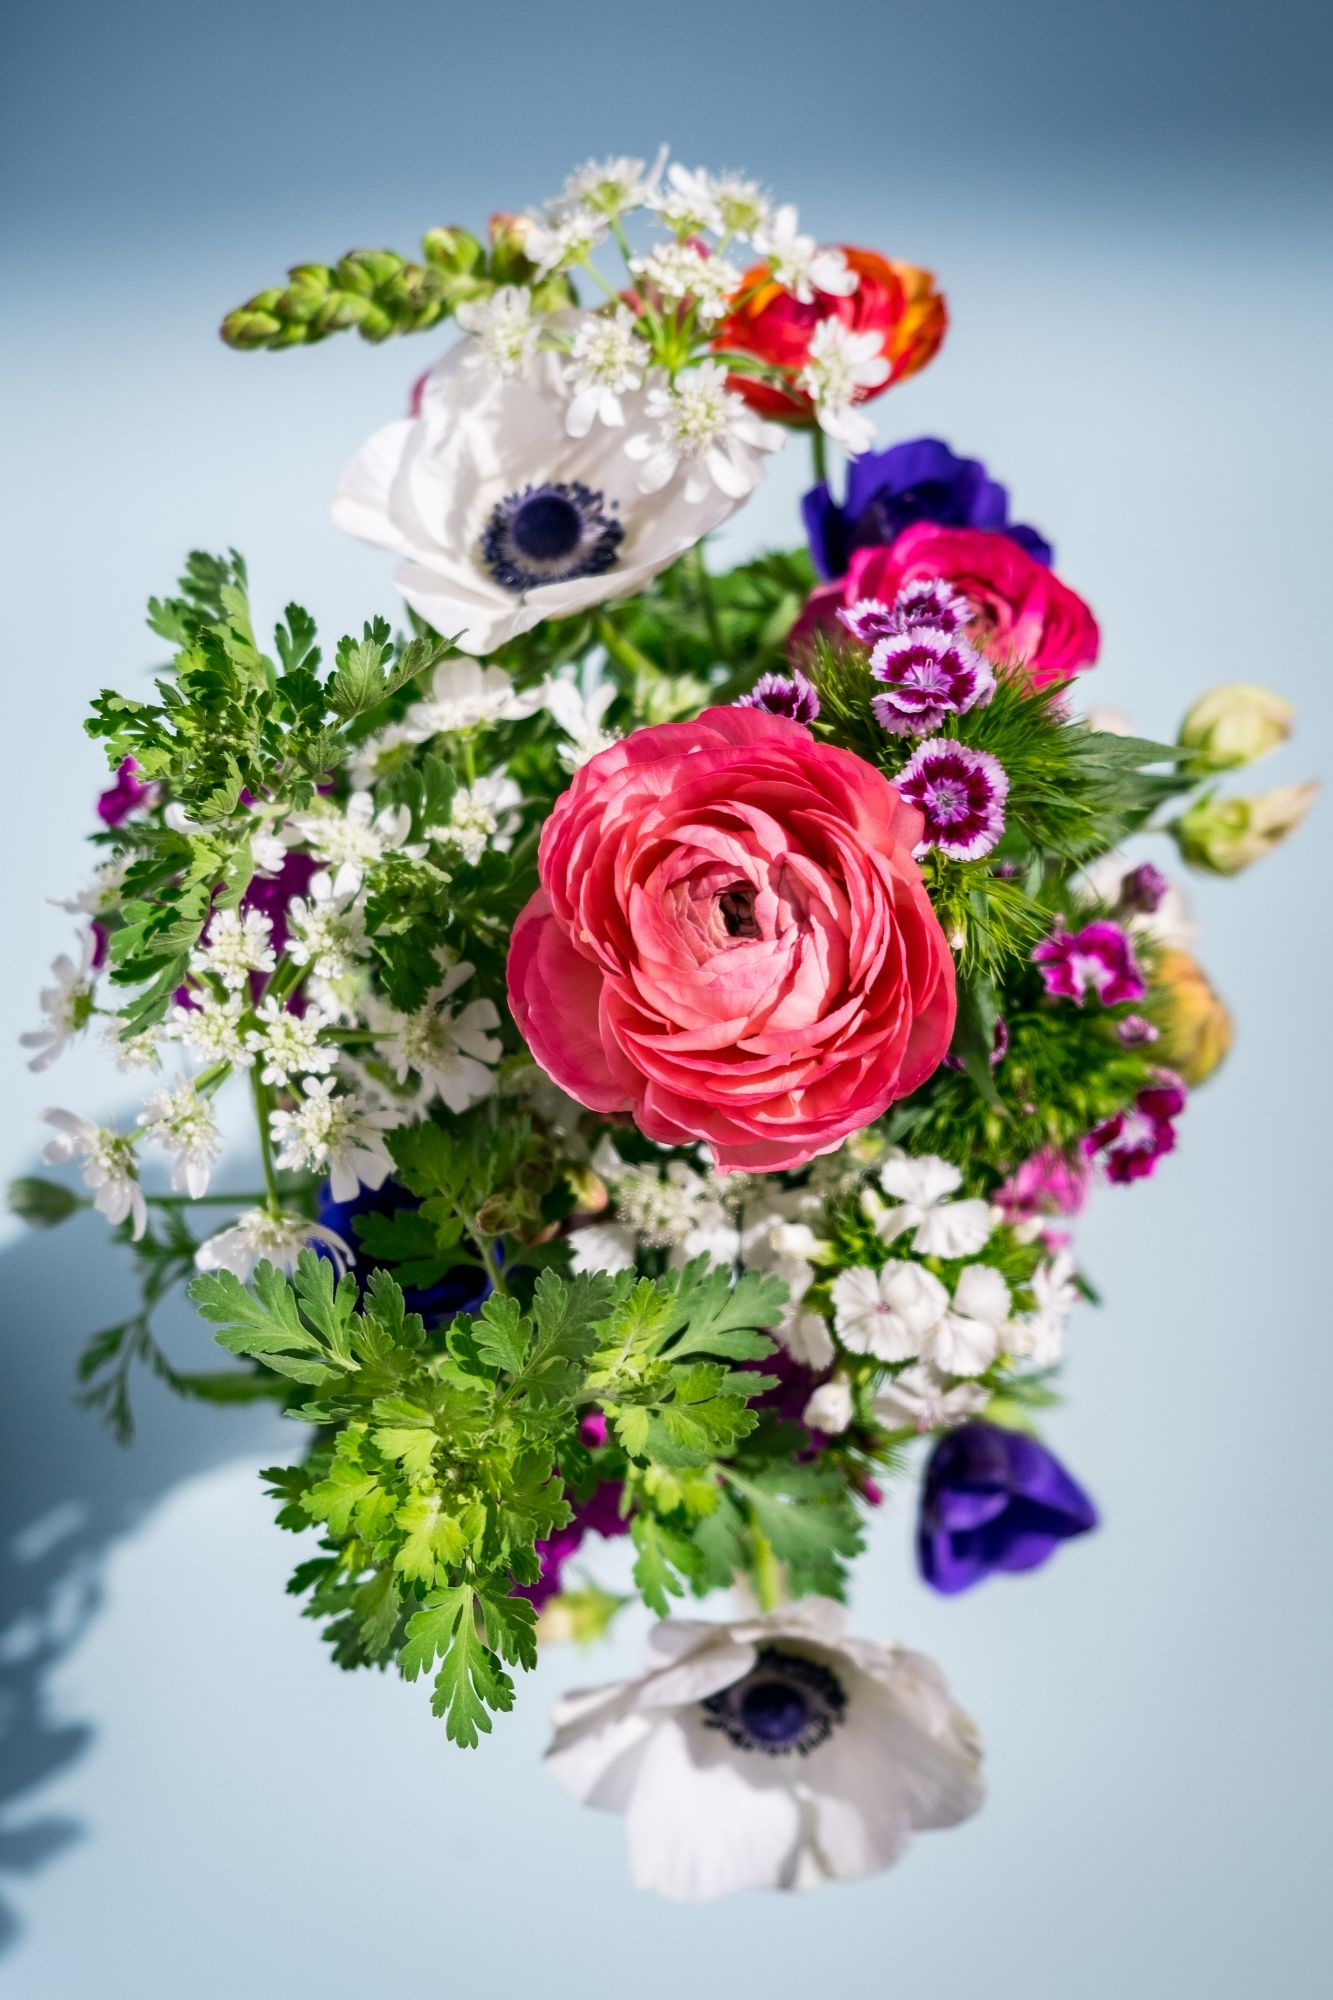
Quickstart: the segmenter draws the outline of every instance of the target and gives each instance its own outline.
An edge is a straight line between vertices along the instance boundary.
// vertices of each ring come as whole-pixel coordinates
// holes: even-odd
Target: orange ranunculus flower
[[[841,245],[848,266],[858,274],[858,288],[846,297],[816,291],[810,303],[801,302],[770,277],[767,265],[758,264],[746,272],[735,296],[737,302],[713,338],[716,349],[742,351],[792,374],[790,392],[748,376],[732,375],[728,385],[765,416],[803,426],[814,422],[811,401],[793,380],[808,358],[811,334],[821,321],[835,317],[857,332],[880,331],[890,374],[882,385],[857,391],[856,401],[865,401],[923,368],[938,351],[948,324],[947,307],[931,273],[909,264],[891,261],[870,250]]]

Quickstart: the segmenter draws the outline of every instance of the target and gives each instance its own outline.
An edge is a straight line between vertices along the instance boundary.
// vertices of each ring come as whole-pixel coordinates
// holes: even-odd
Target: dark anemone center
[[[760,926],[754,911],[755,892],[751,884],[737,883],[719,895],[719,907],[727,934],[732,938],[756,939],[761,936]]]
[[[773,1746],[789,1745],[797,1740],[806,1728],[810,1714],[809,1702],[800,1688],[785,1680],[756,1680],[744,1687],[738,1702],[739,1719],[752,1738],[759,1744]]]
[[[559,492],[548,489],[531,494],[521,501],[513,513],[510,529],[513,544],[522,555],[538,561],[553,561],[571,555],[578,546],[583,530],[583,516],[574,500]]]

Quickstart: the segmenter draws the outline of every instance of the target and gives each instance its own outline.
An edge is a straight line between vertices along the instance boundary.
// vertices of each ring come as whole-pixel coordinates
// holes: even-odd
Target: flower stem
[[[827,483],[828,473],[826,437],[822,429],[816,423],[811,432],[811,446],[813,473],[816,484]]]
[[[271,1107],[271,1094],[261,1080],[256,1066],[251,1072],[252,1093],[255,1107],[266,1193],[267,1205],[271,1214],[278,1217],[282,1212],[282,1204],[277,1182],[268,1118]]]
[[[783,1595],[780,1570],[771,1543],[752,1520],[751,1537],[753,1554],[751,1572],[756,1596],[762,1613],[774,1610],[780,1605]]]
[[[709,639],[717,660],[723,664],[730,665],[731,661],[724,645],[709,573],[703,551],[703,543],[695,543],[691,556],[691,563],[694,570]]]
[[[473,1238],[479,1251],[489,1279],[495,1292],[502,1296],[507,1294],[508,1288],[505,1282],[494,1247],[495,1240],[478,1235]]]
[[[643,675],[656,676],[660,671],[652,661],[619,632],[610,619],[603,613],[597,615],[595,622],[598,639],[608,653],[623,669],[637,677]]]
[[[266,1200],[265,1194],[252,1192],[235,1193],[215,1191],[195,1197],[188,1194],[162,1194],[146,1193],[145,1198],[150,1205],[188,1209],[200,1205],[214,1205],[244,1207],[262,1203]]]

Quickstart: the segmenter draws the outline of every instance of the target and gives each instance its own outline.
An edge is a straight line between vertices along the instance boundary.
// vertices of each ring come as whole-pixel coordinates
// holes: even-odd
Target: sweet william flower
[[[1059,927],[1031,952],[1032,961],[1038,966],[1047,995],[1079,1002],[1092,994],[1103,1006],[1115,1006],[1144,997],[1148,987],[1127,933],[1118,923],[1094,922],[1073,933]]]
[[[1187,1091],[1179,1078],[1163,1070],[1146,1089],[1138,1092],[1131,1107],[1099,1125],[1084,1141],[1084,1151],[1090,1160],[1101,1158],[1108,1180],[1121,1185],[1151,1176],[1159,1159],[1176,1148],[1176,1120],[1186,1107]]]
[[[568,1094],[600,1113],[630,1112],[645,1135],[673,1145],[706,1139],[720,1170],[796,1168],[832,1148],[925,1080],[947,1051],[955,1013],[953,963],[912,854],[921,822],[876,769],[783,718],[735,707],[710,709],[693,722],[642,728],[580,768],[543,829],[537,864],[541,886],[517,921],[507,965],[510,1007],[535,1059]]]
[[[924,737],[935,733],[948,716],[961,714],[992,699],[995,686],[994,670],[957,630],[916,622],[874,640],[869,671],[885,690],[871,698],[872,713],[889,734]],[[869,627],[873,614],[868,614],[863,603],[853,610],[861,629]]]
[[[767,673],[759,677],[751,691],[737,700],[737,707],[752,707],[808,725],[817,719],[820,711],[819,698],[811,682],[798,670],[794,669],[790,675]]]
[[[922,369],[938,350],[947,326],[947,309],[930,273],[908,264],[890,261],[869,250],[840,245],[845,267],[857,281],[851,293],[822,291],[812,282],[808,303],[783,287],[766,261],[744,272],[733,296],[732,309],[718,328],[713,341],[718,350],[743,352],[788,375],[790,386],[781,386],[749,376],[735,375],[730,386],[761,414],[793,424],[810,425],[816,421],[814,400],[796,379],[810,361],[812,337],[823,322],[836,318],[854,334],[874,332],[889,372],[879,384],[857,387],[853,400],[863,401]]]
[[[942,1282],[920,1264],[892,1259],[877,1271],[859,1265],[839,1272],[831,1287],[835,1332],[843,1348],[891,1363],[919,1358],[928,1338],[948,1310],[950,1297]]]
[[[470,654],[484,655],[546,619],[569,616],[611,598],[633,593],[731,515],[761,475],[759,447],[709,439],[737,464],[730,491],[710,477],[699,483],[695,459],[681,447],[650,498],[644,497],[622,430],[597,423],[582,439],[566,434],[570,393],[561,356],[541,351],[514,379],[477,379],[455,348],[425,377],[418,415],[378,431],[345,471],[333,510],[336,524],[400,557],[396,579],[412,609]],[[657,429],[663,415],[639,388],[620,392],[627,429],[636,434]],[[569,331],[579,318],[561,315],[552,323]]]
[[[826,1599],[808,1598],[782,1610],[725,1624],[667,1618],[649,1636],[645,1674],[638,1680],[566,1696],[556,1706],[547,1768],[578,1802],[625,1813],[632,1880],[677,1901],[700,1902],[745,1888],[804,1888],[825,1879],[858,1879],[897,1861],[914,1831],[956,1824],[977,1810],[982,1800],[979,1740],[932,1662],[901,1649],[844,1637],[842,1609]]]
[[[922,1434],[939,1429],[947,1429],[976,1415],[990,1402],[989,1392],[973,1381],[953,1382],[931,1363],[921,1362],[904,1369],[880,1390],[873,1405],[875,1418],[888,1430],[913,1429]]]
[[[602,682],[585,696],[571,679],[557,678],[546,683],[542,691],[545,704],[563,737],[557,752],[564,770],[572,773],[617,740],[616,733],[603,727],[605,715],[617,696],[613,681]]]
[[[950,739],[923,743],[897,777],[901,796],[923,814],[923,835],[916,851],[920,855],[933,848],[956,860],[975,860],[987,854],[1001,839],[1005,826],[1004,804],[1010,783],[998,758]]]
[[[838,611],[868,597],[892,604],[906,584],[942,580],[969,603],[971,611],[966,637],[998,667],[1025,672],[1033,686],[1045,687],[1067,679],[1096,661],[1100,636],[1092,612],[1080,597],[1008,535],[920,522],[900,533],[891,545],[856,548],[842,577],[815,589],[792,630],[788,643],[791,658],[803,659],[819,630],[836,632]]]
[[[105,825],[112,827],[120,826],[136,810],[151,807],[158,795],[158,788],[154,783],[141,780],[138,774],[140,767],[134,757],[124,757],[118,766],[112,785],[100,793],[96,802],[96,812]]]
[[[911,1246],[919,1255],[953,1259],[971,1256],[985,1247],[997,1220],[988,1202],[976,1197],[954,1199],[963,1181],[960,1169],[934,1155],[912,1157],[901,1153],[886,1162],[879,1173],[880,1184],[896,1205],[887,1209],[877,1202],[866,1206],[881,1239],[890,1244],[909,1232]]]
[[[1094,1504],[1051,1451],[1026,1434],[974,1421],[952,1431],[934,1446],[923,1483],[917,1534],[918,1563],[923,1580],[942,1594],[958,1594],[996,1572],[1019,1573],[1042,1565],[1063,1542],[1098,1526]]]
[[[989,476],[982,461],[959,457],[941,439],[921,438],[856,457],[848,467],[844,501],[836,504],[827,483],[820,483],[803,497],[802,514],[816,571],[824,580],[842,575],[856,549],[890,546],[905,529],[923,521],[942,526],[979,529],[1005,534],[1045,567],[1054,561],[1051,546],[1035,529],[1009,521],[1007,488]]]
[[[836,1375],[815,1388],[804,1408],[801,1420],[807,1427],[830,1436],[840,1435],[848,1429],[852,1420],[854,1407],[852,1390],[848,1377]]]
[[[1004,1344],[1012,1298],[1000,1273],[991,1266],[978,1263],[966,1266],[957,1281],[951,1306],[930,1331],[922,1348],[923,1358],[945,1374],[955,1377],[971,1377],[981,1374],[997,1358]]]

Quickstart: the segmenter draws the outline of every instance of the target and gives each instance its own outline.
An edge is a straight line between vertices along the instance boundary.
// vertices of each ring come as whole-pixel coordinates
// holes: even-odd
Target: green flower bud
[[[1269,690],[1250,684],[1226,684],[1210,691],[1193,704],[1181,726],[1178,742],[1193,753],[1192,763],[1200,770],[1219,771],[1244,766],[1264,756],[1290,737],[1296,716],[1292,705]]]
[[[244,305],[228,314],[222,323],[219,334],[226,343],[238,349],[252,349],[267,346],[281,330],[282,324],[274,309],[282,294],[279,289],[271,289],[257,295]]]
[[[37,1177],[19,1177],[9,1183],[7,1195],[9,1211],[34,1227],[45,1228],[57,1226],[84,1205],[78,1196],[60,1184]]]
[[[484,256],[483,245],[467,231],[453,227],[438,227],[427,232],[422,239],[423,254],[431,265],[452,275],[459,275],[472,272]]]
[[[607,1593],[593,1583],[580,1589],[560,1593],[552,1597],[542,1609],[537,1622],[537,1636],[540,1644],[574,1643],[582,1647],[589,1646],[604,1637],[616,1614],[629,1599]]]
[[[1195,803],[1170,829],[1186,862],[1197,868],[1222,875],[1236,874],[1267,854],[1291,833],[1305,816],[1321,789],[1318,780],[1285,786],[1248,798],[1221,799],[1210,793]]]

